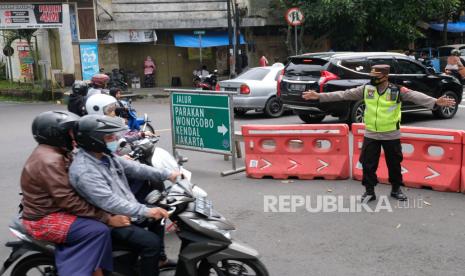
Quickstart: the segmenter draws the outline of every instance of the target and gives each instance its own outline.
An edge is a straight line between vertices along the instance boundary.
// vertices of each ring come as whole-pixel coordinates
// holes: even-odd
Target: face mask
[[[371,77],[370,82],[370,84],[375,86],[379,85],[384,82],[383,79],[384,77],[379,78],[377,77]]]
[[[118,147],[118,141],[113,141],[111,142],[107,142],[106,145],[107,148],[110,152],[115,153],[117,151]]]

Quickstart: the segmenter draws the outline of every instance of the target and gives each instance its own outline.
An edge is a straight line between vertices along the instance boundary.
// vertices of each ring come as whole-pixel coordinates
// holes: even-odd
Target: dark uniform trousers
[[[378,167],[381,150],[381,146],[383,148],[388,169],[389,175],[389,182],[391,183],[393,191],[396,191],[402,184],[401,161],[403,160],[402,149],[400,139],[392,140],[378,140],[365,137],[364,138],[361,155],[359,160],[363,168],[363,175],[362,184],[366,187],[367,191],[373,191],[375,185],[377,185],[378,181],[376,173]]]

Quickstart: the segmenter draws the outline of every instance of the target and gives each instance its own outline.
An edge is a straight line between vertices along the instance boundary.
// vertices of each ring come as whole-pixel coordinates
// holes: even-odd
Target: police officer
[[[388,77],[390,69],[389,65],[380,64],[372,66],[370,74],[371,79],[369,84],[364,85],[348,90],[320,94],[313,90],[305,91],[302,96],[306,100],[318,100],[321,102],[344,101],[353,101],[364,100],[366,108],[364,113],[365,131],[364,140],[360,159],[363,169],[363,176],[362,183],[365,187],[366,191],[362,196],[362,201],[371,201],[376,200],[374,189],[378,182],[376,172],[378,166],[381,148],[382,147],[384,151],[389,174],[389,181],[392,186],[391,197],[404,202],[407,198],[400,188],[402,184],[401,163],[403,158],[402,154],[400,125],[401,115],[401,106],[402,102],[407,101],[433,109],[443,106],[451,107],[456,104],[454,99],[443,96],[437,99],[416,91],[411,90],[405,87],[400,87],[388,82]]]

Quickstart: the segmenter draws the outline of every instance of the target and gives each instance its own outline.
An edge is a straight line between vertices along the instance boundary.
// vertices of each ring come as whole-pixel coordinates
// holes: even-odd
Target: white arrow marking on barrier
[[[293,165],[287,169],[290,170],[291,170],[295,168],[299,165],[301,164],[296,161],[289,158],[289,162]]]
[[[228,130],[223,123],[222,125],[217,127],[217,132],[223,134],[223,137],[228,131]]]
[[[432,174],[433,175],[426,176],[425,179],[430,179],[440,176],[440,173],[436,171],[429,166],[427,168]]]
[[[404,174],[409,172],[407,169],[402,166],[401,167],[401,174]]]
[[[329,163],[326,162],[322,160],[318,159],[318,160],[322,165],[321,167],[317,168],[317,170],[318,172],[329,166]]]
[[[262,170],[266,168],[271,167],[272,163],[262,158],[261,160],[265,162],[266,164],[263,166],[259,168]]]

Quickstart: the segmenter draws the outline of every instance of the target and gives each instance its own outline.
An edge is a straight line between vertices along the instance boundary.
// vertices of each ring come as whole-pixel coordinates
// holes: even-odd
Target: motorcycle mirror
[[[122,148],[124,148],[127,144],[127,142],[124,138],[120,138],[122,139],[119,139],[118,144],[119,142],[119,147]]]

